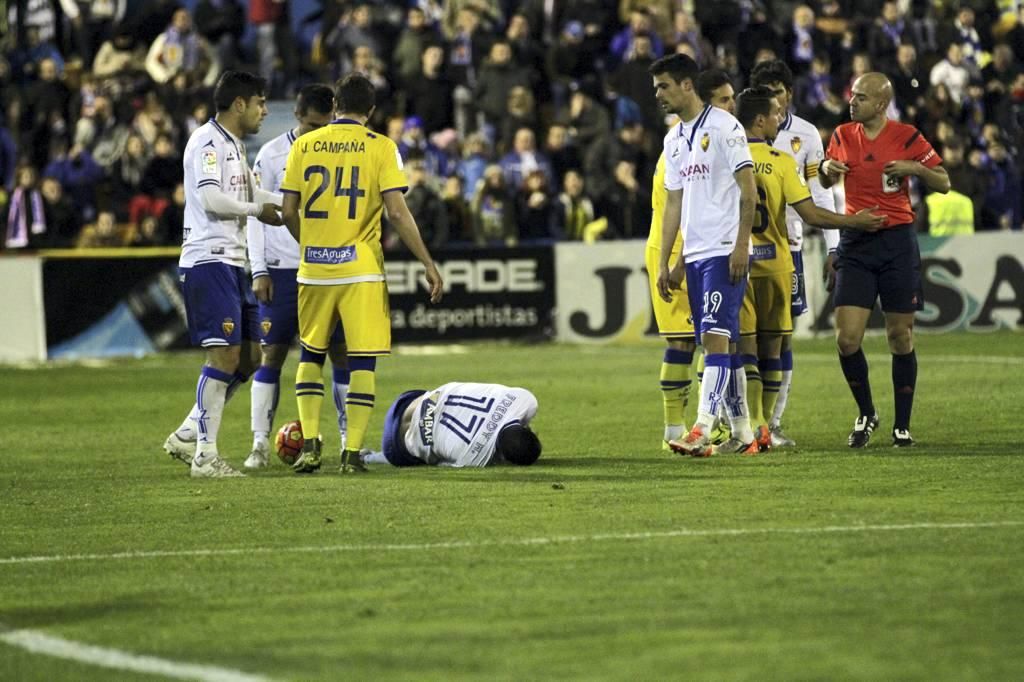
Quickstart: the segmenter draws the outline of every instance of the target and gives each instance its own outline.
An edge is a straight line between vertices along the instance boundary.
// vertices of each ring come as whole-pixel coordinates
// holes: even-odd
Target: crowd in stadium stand
[[[917,125],[938,150],[952,179],[952,195],[915,196],[922,231],[928,231],[929,213],[960,216],[953,231],[1020,230],[1024,97],[1024,6],[1013,0],[948,2],[855,0],[826,0],[804,4],[763,0],[401,0],[325,0],[322,10],[302,20],[314,36],[310,42],[296,37],[288,3],[275,0],[200,0],[190,11],[173,0],[142,0],[128,11],[128,0],[7,0],[0,26],[0,220],[4,249],[179,244],[183,221],[182,150],[190,133],[211,116],[210,89],[225,68],[246,68],[267,77],[271,98],[288,99],[306,82],[331,82],[344,73],[361,70],[377,85],[379,104],[370,125],[396,141],[407,164],[410,186],[408,201],[429,244],[505,245],[538,240],[584,240],[646,237],[649,228],[651,181],[666,123],[654,100],[647,68],[654,59],[672,51],[689,53],[702,67],[723,69],[739,93],[753,64],[768,58],[783,58],[794,71],[794,110],[819,126],[823,138],[848,117],[846,101],[853,78],[872,69],[888,74],[896,90],[890,116]]]

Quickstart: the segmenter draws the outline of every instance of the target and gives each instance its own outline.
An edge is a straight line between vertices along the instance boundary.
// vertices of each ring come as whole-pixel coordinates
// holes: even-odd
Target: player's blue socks
[[[281,370],[265,366],[261,366],[254,375],[251,390],[251,427],[254,437],[254,447],[260,444],[266,444],[273,424],[280,395],[280,378]]]
[[[207,458],[217,455],[216,443],[229,385],[233,382],[233,376],[209,366],[204,366],[200,374],[196,392],[196,407],[197,413],[196,426],[198,435],[197,442],[197,453],[193,464],[202,465]]]
[[[875,412],[870,388],[868,364],[862,349],[858,348],[853,354],[839,357],[842,370],[858,407],[860,416],[873,416]]]
[[[343,368],[333,367],[333,385],[332,392],[337,413],[338,425],[341,441],[341,446],[343,450],[346,446],[347,434],[347,413],[345,405],[351,379],[351,372],[347,367]]]
[[[908,354],[892,354],[892,377],[894,393],[895,408],[894,429],[909,429],[916,385],[917,371],[917,365],[916,352],[912,349]]]

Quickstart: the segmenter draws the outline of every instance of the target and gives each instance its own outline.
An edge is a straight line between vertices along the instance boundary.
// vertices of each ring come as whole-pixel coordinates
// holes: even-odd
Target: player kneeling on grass
[[[501,463],[525,466],[532,464],[539,458],[542,448],[539,438],[528,426],[538,410],[537,398],[529,390],[496,384],[452,382],[430,391],[412,390],[401,394],[390,407],[385,418],[382,451],[363,455],[363,463],[387,463],[398,466],[434,465],[456,467],[481,467]]]

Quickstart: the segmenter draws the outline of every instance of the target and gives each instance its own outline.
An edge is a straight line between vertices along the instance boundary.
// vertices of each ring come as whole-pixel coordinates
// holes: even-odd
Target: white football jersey
[[[185,268],[208,262],[222,262],[244,268],[246,264],[246,216],[222,216],[205,210],[200,194],[204,187],[214,187],[240,202],[249,203],[253,202],[253,181],[242,142],[217,123],[215,118],[193,131],[184,151],[184,179],[185,205],[183,242],[179,265]]]
[[[299,267],[299,246],[286,227],[280,226],[267,226],[254,217],[249,217],[247,227],[249,255],[253,276],[267,273],[267,268],[295,269]],[[256,186],[274,193],[279,192],[288,156],[296,137],[292,129],[264,144],[257,155],[253,170]]]
[[[824,158],[824,150],[818,130],[813,124],[789,112],[785,119],[780,125],[778,133],[773,143],[774,147],[791,155],[796,159],[799,172],[804,176],[811,191],[813,201],[818,207],[835,212],[835,202],[831,189],[826,189],[817,181],[818,165]],[[786,206],[786,219],[789,244],[792,251],[801,251],[803,238],[803,223],[792,206]],[[832,230],[827,232],[838,235],[837,231]]]
[[[497,435],[504,426],[517,423],[525,425],[535,416],[538,406],[536,397],[525,389],[493,384],[452,382],[429,392],[421,399],[405,436],[405,445],[411,455],[427,463],[459,467],[482,467],[488,465],[494,457]]]
[[[716,107],[706,106],[695,120],[681,122],[670,130],[664,140],[664,153],[666,162],[665,187],[669,190],[683,190],[681,219],[685,259],[692,261],[731,254],[738,234],[740,213],[740,188],[734,177],[735,172],[753,164],[744,129],[733,115]]]

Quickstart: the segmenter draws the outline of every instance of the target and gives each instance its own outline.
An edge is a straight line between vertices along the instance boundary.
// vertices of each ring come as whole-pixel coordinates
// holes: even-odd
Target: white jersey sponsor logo
[[[738,233],[740,210],[740,190],[733,174],[744,167],[753,165],[744,129],[730,113],[713,107],[705,107],[694,121],[680,123],[669,131],[664,140],[664,152],[666,160],[665,187],[669,190],[683,190],[681,227],[683,234],[685,257],[691,261],[731,254]]]
[[[461,467],[484,467],[493,460],[498,433],[505,427],[512,424],[527,424],[535,416],[538,406],[536,398],[528,390],[495,384],[467,383],[454,382],[446,384],[424,396],[417,406],[412,422],[405,436],[405,445],[411,455],[427,463]]]
[[[184,229],[180,266],[188,267],[207,262],[221,262],[241,267],[246,265],[245,217],[221,216],[205,210],[201,195],[204,188],[210,187],[231,196],[240,202],[252,202],[251,174],[245,156],[244,144],[213,120],[197,128],[189,139],[184,152],[184,180],[185,202]]]

